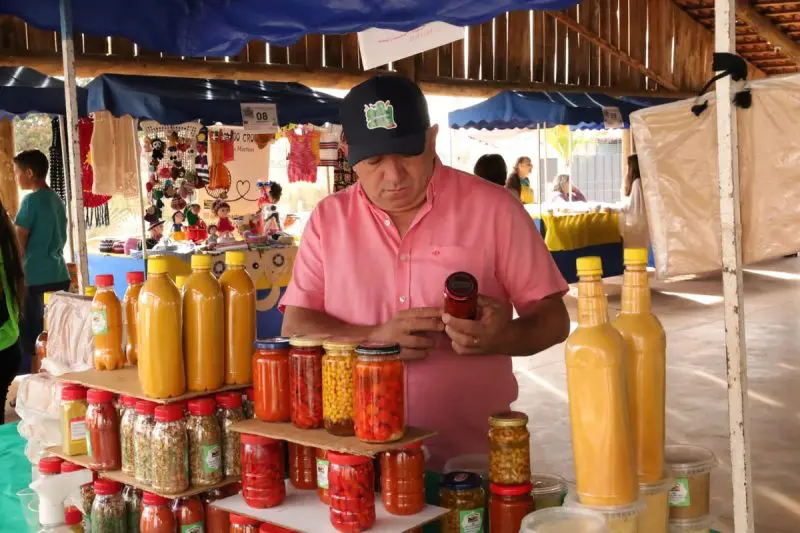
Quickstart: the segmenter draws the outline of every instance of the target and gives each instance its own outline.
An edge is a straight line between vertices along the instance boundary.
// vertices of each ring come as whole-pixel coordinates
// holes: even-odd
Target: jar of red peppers
[[[139,524],[139,533],[174,533],[177,529],[176,525],[177,521],[175,515],[170,507],[170,500],[149,492],[144,492],[142,499],[142,509]]]
[[[230,533],[259,533],[260,521],[244,516],[231,513],[230,516]]]
[[[316,448],[297,444],[288,442],[289,452],[289,477],[290,481],[295,488],[301,490],[313,490],[317,488],[316,452]]]
[[[327,450],[318,447],[316,455],[316,472],[318,496],[321,502],[327,505],[331,504],[330,503],[328,477],[329,464],[328,455],[328,450]]]
[[[383,443],[396,441],[402,438],[405,432],[405,415],[404,366],[400,358],[400,348],[399,344],[367,343],[358,346],[356,350],[358,359],[355,365],[355,382],[354,391],[355,413],[355,436],[362,441],[372,443]]]
[[[109,391],[92,389],[87,392],[88,407],[86,415],[87,441],[87,452],[89,456],[89,467],[93,470],[108,471],[121,469],[120,431],[118,414],[113,404],[114,395]]]
[[[241,445],[242,491],[244,500],[249,507],[260,509],[275,507],[283,502],[286,494],[284,478],[284,458],[280,441],[266,437],[249,434],[241,434]]]
[[[197,496],[176,499],[173,503],[172,509],[176,519],[177,527],[177,531],[184,533],[203,533],[205,528],[205,514],[203,504]]]
[[[330,520],[336,530],[346,533],[356,533],[368,530],[375,523],[375,477],[373,464],[371,458],[328,451],[328,458],[330,462],[328,475],[330,499]]]
[[[395,515],[412,515],[421,511],[425,505],[425,492],[424,471],[425,461],[421,442],[417,442],[400,449],[383,452],[380,456],[381,464],[381,494],[383,505],[388,512]]]
[[[213,502],[223,499],[229,496],[223,489],[217,488],[209,491],[204,494],[203,499],[205,515],[205,533],[229,533],[230,527],[229,513],[226,511],[213,506]]]
[[[296,427],[303,429],[323,428],[322,378],[322,362],[324,337],[296,336],[290,340],[290,354],[291,420]]]
[[[338,436],[354,436],[354,423],[353,392],[355,353],[358,341],[349,339],[327,339],[323,346],[325,354],[322,360],[323,395],[323,404],[324,426],[329,433]]]
[[[268,422],[289,422],[291,418],[289,339],[284,337],[277,337],[263,340],[257,340],[254,344],[255,352],[253,358],[254,394],[254,414],[257,419]]]
[[[444,312],[456,318],[474,320],[477,318],[478,283],[475,277],[466,272],[457,272],[448,276],[445,282],[444,291]]]
[[[492,483],[490,487],[489,519],[490,523],[490,533],[503,533],[519,531],[523,518],[534,511],[534,503],[532,494],[533,484],[529,482],[518,485],[499,485]]]

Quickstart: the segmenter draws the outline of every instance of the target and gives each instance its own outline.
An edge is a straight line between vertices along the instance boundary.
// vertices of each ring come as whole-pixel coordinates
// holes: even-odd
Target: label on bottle
[[[201,445],[202,469],[204,474],[210,474],[219,471],[221,467],[222,459],[221,449],[219,444],[214,444],[210,445]]]
[[[671,507],[689,507],[691,504],[691,498],[688,478],[677,478],[670,492],[669,499]]]
[[[317,484],[318,487],[324,489],[329,489],[328,478],[329,461],[321,458],[316,458]]]
[[[100,335],[108,333],[108,323],[107,312],[104,308],[99,310],[93,310],[91,313],[91,328],[94,335]]]
[[[481,533],[485,530],[483,529],[484,515],[484,508],[477,508],[470,510],[458,510],[459,520],[459,533]]]
[[[182,525],[179,533],[204,533],[204,522],[197,522],[192,524]]]
[[[87,438],[86,426],[85,421],[85,417],[76,417],[69,420],[70,441],[79,441]]]

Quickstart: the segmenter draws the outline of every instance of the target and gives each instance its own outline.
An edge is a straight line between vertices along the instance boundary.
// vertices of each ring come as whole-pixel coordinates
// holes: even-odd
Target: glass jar
[[[476,531],[484,531],[485,515],[485,493],[482,487],[482,480],[479,475],[467,472],[452,472],[444,475],[440,484],[440,505],[451,510],[442,520],[441,533],[461,533],[461,524],[469,524]]]
[[[240,434],[232,430],[233,425],[244,420],[241,394],[237,392],[223,393],[217,395],[218,411],[222,440],[223,474],[227,477],[237,476],[241,475],[240,440]]]
[[[260,420],[268,422],[289,422],[291,418],[289,339],[282,337],[271,338],[254,342],[255,352],[253,358],[254,396],[254,405],[255,417]]]
[[[258,533],[260,524],[259,521],[248,517],[231,513],[230,516],[230,533]]]
[[[203,495],[203,499],[205,515],[205,533],[229,533],[230,527],[229,513],[212,505],[215,501],[223,499],[229,496],[223,489],[218,488],[208,491]]]
[[[189,533],[203,533],[205,526],[205,514],[203,504],[196,495],[191,497],[184,497],[173,501],[172,510],[176,519],[177,525],[177,531]]]
[[[421,511],[425,505],[425,493],[424,470],[425,461],[421,441],[400,449],[387,451],[380,454],[381,474],[381,496],[384,507],[390,514],[399,515],[412,515]]]
[[[87,392],[85,388],[75,385],[65,385],[61,391],[60,417],[62,438],[62,452],[67,456],[82,455],[87,453],[86,425],[87,399]]]
[[[488,436],[489,440],[489,482],[501,485],[517,485],[529,482],[531,478],[530,459],[530,437],[527,427],[528,418],[526,414],[520,412],[510,411],[492,415],[489,419],[490,428]]]
[[[323,400],[323,410],[324,426],[329,433],[338,436],[354,436],[353,384],[354,378],[355,350],[358,345],[357,341],[345,339],[330,339],[325,341],[323,346],[325,354],[322,360]]]
[[[215,403],[212,398],[200,398],[188,402],[189,416],[187,422],[187,429],[189,448],[190,486],[207,486],[216,484],[222,481],[223,477],[222,464],[222,436],[218,421],[214,415]]]
[[[289,454],[289,477],[290,481],[295,488],[301,490],[313,490],[317,488],[316,452],[316,448],[288,442]]]
[[[317,448],[316,457],[316,470],[317,488],[318,496],[321,502],[327,505],[331,504],[330,503],[328,475],[329,465],[328,454],[328,450]]]
[[[92,533],[127,533],[126,507],[121,495],[119,484],[113,481],[104,479],[98,479],[94,484],[95,497],[92,507],[90,520]]]
[[[149,492],[144,492],[142,500],[142,508],[139,526],[140,533],[174,533],[177,529],[177,521],[175,515],[170,507],[170,500]]]
[[[357,533],[369,529],[375,523],[375,476],[372,458],[329,451],[328,458],[330,462],[328,475],[330,499],[330,521],[336,530],[346,533]]]
[[[297,427],[303,429],[313,429],[323,427],[322,380],[322,368],[323,346],[324,337],[295,336],[290,341],[290,359],[291,421]]]
[[[127,396],[121,396],[119,400],[122,407],[122,413],[120,417],[121,464],[122,473],[133,476],[135,475],[134,425],[136,417],[135,406],[137,399]]]
[[[242,489],[243,497],[248,506],[259,509],[274,507],[281,504],[284,500],[286,494],[284,478],[284,460],[283,449],[280,441],[266,437],[249,434],[241,434]]]
[[[474,320],[477,318],[478,310],[477,299],[478,301],[478,283],[475,277],[466,272],[457,272],[452,274],[446,279],[444,287],[444,312],[456,318]]]
[[[155,423],[154,415],[155,403],[144,400],[140,400],[136,402],[136,418],[134,424],[134,451],[135,477],[137,482],[149,486],[152,481],[152,472],[153,466],[151,450],[151,445],[152,433]]]
[[[249,387],[245,389],[243,397],[243,411],[245,419],[251,419],[255,418],[254,413],[254,398],[255,396],[254,387]]]
[[[118,414],[112,403],[114,396],[110,391],[91,389],[87,392],[88,406],[86,417],[87,441],[87,452],[89,456],[89,467],[93,470],[105,471],[121,469],[120,432]]]
[[[504,485],[490,484],[490,490],[489,517],[490,533],[502,533],[519,531],[523,518],[534,511],[534,502],[532,494],[532,484],[529,482],[521,485]]]
[[[400,348],[399,344],[367,343],[358,346],[356,350],[358,357],[355,367],[355,383],[354,387],[355,409],[355,435],[359,440],[370,443],[383,443],[397,441],[405,435],[404,386],[404,366],[400,358]]]
[[[189,486],[189,474],[188,441],[183,406],[178,403],[168,405],[160,405],[155,408],[155,423],[152,433],[152,439],[151,450],[153,466],[152,475],[152,488],[160,493],[174,494],[187,490]]]
[[[128,530],[127,528],[128,533],[140,533],[140,515],[142,503],[142,491],[130,485],[125,485],[122,490],[122,498],[125,504],[126,510],[126,519]]]

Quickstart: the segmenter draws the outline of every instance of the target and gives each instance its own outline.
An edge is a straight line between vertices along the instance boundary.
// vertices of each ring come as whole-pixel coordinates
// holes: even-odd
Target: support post
[[[142,255],[144,263],[144,270],[147,271],[147,265],[148,251],[146,242],[147,236],[147,222],[145,221],[146,209],[145,195],[142,183],[141,166],[141,153],[139,149],[138,120],[133,120],[133,127],[134,133],[133,137],[136,144],[136,175],[137,179],[139,200],[141,213],[140,222],[142,250]]]
[[[67,212],[68,224],[68,239],[69,257],[75,259],[75,238],[74,229],[75,223],[73,213],[71,208],[73,195],[71,180],[68,180],[70,184],[66,189]],[[69,162],[69,147],[67,143],[65,123],[65,116],[59,116],[59,134],[60,138],[62,162]],[[71,172],[70,168],[65,168],[65,177],[69,178]]]

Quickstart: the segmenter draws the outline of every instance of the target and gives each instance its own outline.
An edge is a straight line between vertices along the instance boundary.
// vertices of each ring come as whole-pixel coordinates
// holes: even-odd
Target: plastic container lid
[[[228,251],[225,255],[225,264],[229,266],[245,266],[245,256],[244,252],[238,251]]]
[[[153,415],[156,405],[156,403],[145,400],[137,400],[135,409],[137,414],[146,415]]]
[[[665,460],[669,468],[676,477],[684,477],[698,475],[708,473],[717,465],[717,460],[713,452],[707,448],[691,445],[667,445],[665,448]]]
[[[67,401],[83,400],[87,398],[87,390],[83,387],[75,385],[67,385],[62,388],[61,393],[61,399]]]
[[[525,516],[521,524],[520,533],[537,533],[543,530],[543,526],[555,524],[561,525],[564,531],[584,533],[608,533],[608,527],[603,515],[589,509],[579,508],[552,507],[539,510]]]
[[[168,405],[160,405],[155,408],[155,420],[158,422],[174,422],[182,419],[184,415],[183,405],[177,404],[172,404]]]
[[[143,271],[131,271],[126,273],[126,280],[128,284],[142,284],[145,280],[145,276]]]
[[[67,526],[82,524],[83,516],[79,509],[73,506],[68,506],[64,508],[64,521]]]
[[[185,284],[186,280],[186,276],[182,275],[177,275],[175,279],[175,283],[178,289],[182,289]]]
[[[328,336],[312,335],[297,335],[290,338],[290,345],[294,347],[306,348],[323,347],[324,341],[329,338]]]
[[[163,274],[167,273],[168,269],[168,264],[166,258],[160,257],[155,257],[153,258],[148,258],[147,267],[147,272],[150,274]]]
[[[449,459],[446,463],[443,471],[445,474],[453,472],[469,472],[474,473],[484,478],[488,478],[489,464],[487,454],[465,454]]]
[[[490,484],[490,493],[501,496],[515,496],[530,495],[532,492],[532,483],[528,482],[528,483],[516,485],[500,485],[493,483]]]
[[[153,493],[149,492],[144,492],[142,496],[142,500],[143,504],[148,505],[162,506],[171,503],[168,499]]]
[[[602,261],[600,257],[594,256],[579,257],[576,262],[577,272],[578,276],[601,276],[603,272],[602,267]]]
[[[279,442],[278,440],[258,435],[250,434],[244,434],[244,433],[240,435],[240,440],[242,444],[257,445],[268,445],[273,444]]]
[[[89,286],[84,287],[84,295],[90,297],[96,296],[95,295],[97,290],[95,286],[93,286],[89,285]]]
[[[69,473],[85,469],[86,468],[77,464],[67,461],[63,461],[60,467],[60,473],[64,474],[65,473]]]
[[[101,404],[110,403],[113,401],[114,395],[113,393],[108,391],[96,389],[89,389],[87,393],[87,398],[89,403],[96,404]]]
[[[191,256],[191,269],[201,269],[210,270],[213,264],[213,260],[212,256],[204,254],[195,254]]]
[[[258,520],[248,517],[241,515],[230,513],[229,517],[231,524],[242,525],[259,525],[260,523]]]
[[[567,496],[564,503],[564,507],[570,507],[588,509],[600,513],[609,521],[627,518],[640,515],[646,506],[644,501],[641,499],[631,504],[610,506],[592,506],[580,504],[576,493],[570,492]]]
[[[472,472],[459,471],[461,472],[452,472],[444,475],[440,483],[440,487],[452,490],[468,490],[477,488],[481,486],[482,482],[481,476]]]
[[[343,465],[357,465],[371,462],[371,458],[363,456],[349,454],[331,451],[328,451],[328,459],[332,464]]]
[[[362,339],[342,337],[333,337],[324,341],[323,345],[324,351],[339,351],[350,352],[355,351]]]
[[[357,345],[356,352],[358,355],[373,356],[388,356],[399,355],[401,352],[401,346],[396,343],[374,342],[368,342]]]
[[[460,301],[466,300],[478,292],[478,283],[476,278],[468,272],[456,272],[447,277],[445,284],[445,292],[448,297],[455,300]]]
[[[95,276],[95,285],[100,288],[110,287],[114,285],[114,279],[113,275],[109,274],[104,274]]]
[[[625,248],[623,254],[623,259],[624,265],[647,265],[649,258],[649,251],[645,248]]]
[[[528,422],[528,416],[524,413],[516,411],[508,411],[494,414],[489,417],[489,425],[497,427],[517,427],[526,426]]]
[[[51,456],[49,457],[45,457],[39,460],[38,465],[38,469],[41,474],[61,474],[61,467],[63,460],[58,457]]]
[[[533,487],[532,491],[535,498],[540,497],[557,494],[564,494],[567,490],[567,480],[558,475],[546,473],[532,473],[532,483]]]
[[[120,491],[120,487],[118,483],[114,481],[106,479],[99,479],[94,482],[94,489],[96,495],[111,495],[116,494]]]
[[[213,398],[200,398],[191,400],[188,403],[188,410],[191,415],[198,416],[210,416],[214,414],[216,403]]]
[[[702,517],[690,519],[673,519],[669,520],[669,529],[670,533],[706,533],[704,532],[712,527],[712,516],[708,515]]]
[[[669,492],[674,485],[674,480],[672,477],[668,477],[657,482],[648,484],[643,483],[639,483],[640,493],[643,496],[648,496],[665,493]]]
[[[290,341],[288,337],[272,337],[274,338],[259,339],[254,342],[254,348],[257,350],[288,350],[290,346]]]
[[[219,406],[230,409],[242,407],[242,398],[240,393],[236,392],[228,392],[224,393],[221,393],[216,396],[216,400]]]

